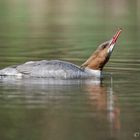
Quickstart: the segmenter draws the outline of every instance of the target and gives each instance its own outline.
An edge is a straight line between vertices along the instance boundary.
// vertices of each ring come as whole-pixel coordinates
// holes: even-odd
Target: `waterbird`
[[[31,61],[25,62],[25,63],[13,66],[10,66],[0,70],[0,76],[14,76],[22,78],[27,77],[46,78],[65,79],[85,78],[93,78],[93,77],[97,78],[101,78],[102,72],[103,69],[105,65],[109,60],[110,57],[112,53],[117,40],[122,31],[122,29],[118,29],[118,30],[115,34],[110,40],[105,42],[100,45],[99,46],[95,52],[80,66],[78,66],[72,63],[60,60],[49,60]]]

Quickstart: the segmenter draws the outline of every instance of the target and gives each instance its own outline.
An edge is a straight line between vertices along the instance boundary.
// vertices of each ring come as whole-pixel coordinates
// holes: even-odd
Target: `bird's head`
[[[83,65],[82,63],[82,67],[87,67],[91,69],[98,70],[102,70],[104,66],[108,61],[112,53],[117,40],[122,31],[120,28],[116,33],[111,39],[111,40],[105,42],[100,45],[99,46],[97,49],[91,56]]]

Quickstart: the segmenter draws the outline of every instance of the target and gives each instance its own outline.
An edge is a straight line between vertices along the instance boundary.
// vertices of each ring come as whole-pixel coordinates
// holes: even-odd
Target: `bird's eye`
[[[103,43],[99,46],[99,49],[103,50],[109,45],[109,41],[107,41]]]
[[[107,46],[107,44],[104,44],[102,47],[102,49],[105,49]]]

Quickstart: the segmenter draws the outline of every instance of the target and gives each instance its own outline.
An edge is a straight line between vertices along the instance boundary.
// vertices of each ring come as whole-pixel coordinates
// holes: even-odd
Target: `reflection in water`
[[[99,84],[97,85],[87,85],[86,87],[89,93],[89,96],[88,96],[91,101],[91,104],[96,107],[98,114],[97,114],[99,118],[102,118],[102,112],[106,112],[107,114],[107,118],[109,122],[111,134],[111,136],[114,136],[116,132],[116,131],[120,130],[120,110],[117,104],[116,105],[117,99],[116,95],[113,94],[113,83],[112,76],[110,82],[109,87],[104,86]]]
[[[108,137],[116,137],[117,133],[120,128],[119,115],[120,114],[118,106],[116,106],[117,96],[113,94],[112,83],[106,85],[102,84],[97,80],[88,79],[84,80],[66,80],[44,79],[39,78],[33,79],[17,79],[9,77],[1,77],[0,85],[3,91],[1,97],[4,101],[0,106],[1,108],[10,109],[18,109],[22,110],[23,108],[31,111],[30,118],[32,120],[34,116],[34,109],[39,110],[43,109],[44,111],[41,112],[42,115],[35,121],[40,122],[41,119],[44,123],[40,127],[36,128],[44,132],[40,135],[44,137],[49,137],[52,139],[57,139],[58,135],[62,139],[66,139],[67,137],[71,138],[75,138],[77,136],[76,129],[79,129],[79,132],[83,134],[83,136],[91,138],[95,135],[100,136],[98,132],[102,133],[102,138],[105,135],[103,130],[106,129],[108,130]],[[33,130],[34,126],[33,122],[29,122]],[[26,125],[29,123],[25,118],[24,122]],[[73,133],[73,137],[69,136]],[[11,90],[11,93],[6,91]],[[28,114],[23,114],[26,116]],[[48,132],[46,135],[46,130]]]
[[[110,122],[110,126],[112,131],[115,130],[120,130],[120,117],[119,119],[120,115],[120,109],[116,104],[115,102],[117,102],[117,98],[116,95],[113,95],[113,87],[112,83],[113,85],[112,76],[111,79],[111,86],[109,88],[108,96],[107,100],[108,98],[107,103],[107,110],[109,111],[108,116]]]

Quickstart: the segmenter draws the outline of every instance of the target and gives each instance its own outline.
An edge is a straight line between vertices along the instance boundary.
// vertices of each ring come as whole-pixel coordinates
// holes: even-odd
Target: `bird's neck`
[[[102,71],[103,68],[107,61],[108,61],[104,55],[99,55],[98,52],[96,52],[90,56],[87,60],[88,61],[86,61],[80,66],[94,70],[98,70]]]

